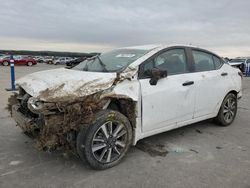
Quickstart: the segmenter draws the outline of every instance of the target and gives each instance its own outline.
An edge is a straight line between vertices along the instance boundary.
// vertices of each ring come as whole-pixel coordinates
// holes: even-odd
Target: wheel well
[[[237,97],[238,92],[234,90],[231,91],[227,93],[229,94],[230,93],[231,93],[235,95]]]
[[[136,102],[133,101],[129,99],[111,99],[111,101],[107,109],[109,109],[113,110],[118,111],[127,117],[131,124],[133,128],[136,126]]]

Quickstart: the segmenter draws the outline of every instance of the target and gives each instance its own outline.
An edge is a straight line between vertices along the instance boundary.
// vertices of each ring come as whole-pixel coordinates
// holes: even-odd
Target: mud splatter
[[[141,140],[143,141],[139,141],[136,146],[139,149],[147,153],[151,156],[155,157],[156,156],[160,156],[165,157],[169,152],[165,146],[161,144],[155,144],[148,142]]]
[[[198,129],[197,129],[195,131],[200,134],[204,133],[200,130]]]
[[[5,108],[8,112],[9,110],[9,112],[12,116],[12,107],[14,104],[18,104],[19,102],[17,98],[18,96],[18,95],[16,92],[14,93],[8,98],[8,102],[6,107]]]

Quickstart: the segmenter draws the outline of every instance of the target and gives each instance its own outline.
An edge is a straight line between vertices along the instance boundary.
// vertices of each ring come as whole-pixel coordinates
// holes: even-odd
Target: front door
[[[187,62],[186,54],[185,49],[179,48],[177,49],[170,49],[159,53],[153,57],[142,64],[140,68],[140,78],[142,105],[142,129],[143,133],[152,131],[166,127],[170,125],[177,124],[177,122],[181,122],[192,119],[194,110],[195,93],[194,92],[194,83],[188,69]],[[168,71],[168,76],[159,80],[156,85],[150,85],[150,72],[152,68],[156,68]]]

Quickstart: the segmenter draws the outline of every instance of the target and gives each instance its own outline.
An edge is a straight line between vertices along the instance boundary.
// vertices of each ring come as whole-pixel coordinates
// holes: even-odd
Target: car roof
[[[218,57],[220,57],[219,55],[215,53],[210,51],[203,48],[197,47],[199,46],[194,46],[190,44],[149,44],[151,45],[146,45],[134,46],[119,48],[120,49],[132,49],[143,50],[152,51],[154,50],[159,51],[166,48],[176,47],[180,47],[184,48],[187,47],[192,48],[203,51],[209,53],[210,53]]]
[[[152,50],[161,46],[162,45],[153,44],[149,44],[151,45],[143,45],[135,46],[123,47],[119,49],[131,49],[146,50]]]
[[[147,45],[143,45],[135,46],[131,46],[119,48],[120,49],[131,49],[146,50],[150,50],[148,51],[158,48],[176,47],[174,46],[188,47],[198,48],[200,47],[184,44],[151,44]]]
[[[221,57],[217,54],[215,53],[200,47],[191,45],[189,44],[151,44],[149,45],[134,46],[119,48],[120,49],[133,49],[144,50],[148,50],[148,53],[147,53],[143,56],[138,59],[129,65],[129,67],[134,67],[139,65],[143,61],[155,54],[162,50],[163,50],[167,48],[185,48],[185,47],[202,51],[213,55],[221,59]]]

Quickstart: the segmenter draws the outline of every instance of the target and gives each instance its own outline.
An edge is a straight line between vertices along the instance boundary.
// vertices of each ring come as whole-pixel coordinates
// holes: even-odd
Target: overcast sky
[[[80,52],[105,51],[116,47],[157,43],[167,44],[172,43],[190,44],[211,50],[221,55],[230,57],[241,56],[250,56],[250,0],[144,0],[66,0],[0,0],[0,49],[50,50],[63,51],[76,51]]]

